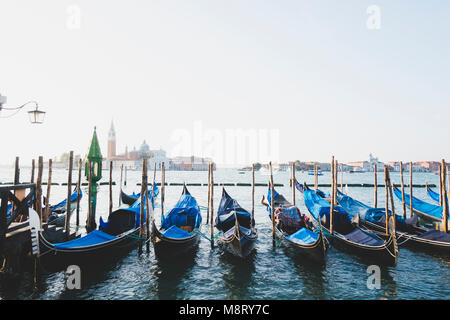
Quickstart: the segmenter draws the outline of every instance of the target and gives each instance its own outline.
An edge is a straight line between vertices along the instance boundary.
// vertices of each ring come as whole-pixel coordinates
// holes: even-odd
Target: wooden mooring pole
[[[406,219],[406,207],[405,196],[404,187],[403,170],[403,164],[404,163],[400,162],[400,166],[401,184],[402,200],[403,218]]]
[[[389,202],[388,183],[388,174],[387,167],[386,165],[384,169],[385,181],[385,219],[386,227],[385,225],[386,235],[389,236]]]
[[[79,226],[79,222],[80,204],[81,184],[82,166],[82,160],[80,157],[78,164],[78,174],[77,191],[77,195],[76,214],[76,226]]]
[[[48,166],[48,175],[47,190],[45,207],[45,211],[44,211],[42,220],[43,222],[47,222],[48,221],[49,211],[50,210],[49,207],[51,190],[52,176],[52,159],[49,159]]]
[[[396,218],[394,201],[392,184],[391,182],[389,168],[387,168],[387,184],[389,192],[390,201],[392,216],[393,222],[393,226],[392,224],[394,234],[395,234],[396,226]]]
[[[65,223],[65,227],[66,239],[69,240],[70,236],[70,226],[71,208],[71,204],[72,184],[72,179],[73,159],[73,151],[70,151],[69,156],[68,180],[67,185],[68,190],[67,193],[67,205]]]
[[[413,164],[414,163],[410,162],[410,196],[410,215],[412,218],[413,214]]]
[[[43,218],[42,205],[42,184],[43,164],[43,157],[39,155],[38,162],[38,172],[36,188],[36,211],[38,214],[40,218],[41,226],[42,227]]]
[[[93,230],[92,229],[91,223],[92,219],[92,161],[89,157],[88,160],[88,214],[86,224],[86,229],[89,231]]]
[[[446,164],[444,159],[442,159],[441,164],[442,168],[441,181],[443,193],[442,206],[442,213],[443,219],[442,217],[443,230],[441,227],[442,232],[448,233],[448,202],[449,200],[447,192],[446,181]]]
[[[251,192],[252,198],[252,209],[251,213],[252,217],[251,223],[252,229],[255,225],[254,215],[255,207],[255,164],[252,164],[252,194]]]
[[[274,207],[274,186],[273,175],[272,164],[273,163],[269,162],[270,176],[270,188],[271,192],[270,203],[271,216],[272,228],[272,236],[273,242],[275,245],[275,226]]]
[[[378,164],[374,163],[374,208],[377,208],[377,165]]]
[[[294,206],[296,205],[295,192],[295,163],[292,163],[291,169],[292,173],[291,171],[292,178],[291,176],[292,185],[291,183],[292,189],[292,202]]]
[[[334,207],[334,203],[335,195],[334,197],[335,183],[335,163],[334,156],[332,156],[331,167],[331,192],[330,197],[331,195],[330,204],[330,233],[333,234],[333,227]],[[320,216],[317,218],[320,219]]]
[[[207,208],[207,219],[206,224],[209,224],[210,213],[210,209],[211,187],[211,164],[208,164],[208,191]]]
[[[165,164],[163,161],[161,164],[161,223],[163,222],[164,216],[164,210],[165,192]]]
[[[32,184],[34,183],[35,167],[35,159],[32,159],[32,165],[31,176],[30,183]]]
[[[439,178],[440,176],[439,183],[439,206],[442,206],[442,190],[443,192],[442,187],[442,164],[440,164],[439,171]]]
[[[113,206],[112,187],[112,176],[113,166],[113,162],[114,161],[110,160],[109,173],[109,214],[113,213],[112,212]]]
[[[144,220],[145,202],[147,202],[146,196],[147,194],[146,189],[147,189],[146,185],[147,177],[147,159],[143,158],[142,169],[142,179],[141,188],[140,201],[141,199],[140,208],[140,222],[139,227],[140,225],[139,234],[139,254],[143,253],[142,252],[143,239],[144,227],[145,221]],[[148,216],[148,211],[147,214]]]
[[[123,164],[121,164],[121,168],[120,181],[120,187],[119,191],[120,189],[119,196],[119,207],[122,203],[121,196],[122,189],[123,173]]]
[[[210,204],[211,208],[210,209],[210,232],[211,244],[211,248],[215,247],[214,246],[214,219],[213,221],[214,213],[214,183],[213,164],[211,161],[210,165],[211,179],[211,185]]]

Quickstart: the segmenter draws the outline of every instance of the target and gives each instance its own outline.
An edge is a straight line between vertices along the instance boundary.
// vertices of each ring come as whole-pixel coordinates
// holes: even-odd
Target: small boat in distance
[[[315,175],[315,172],[310,170],[307,174],[313,176]],[[323,173],[320,171],[318,171],[317,174],[317,176],[323,176]]]

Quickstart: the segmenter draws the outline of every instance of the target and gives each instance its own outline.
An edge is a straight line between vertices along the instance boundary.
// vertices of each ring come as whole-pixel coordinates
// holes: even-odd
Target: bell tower
[[[108,149],[107,158],[110,159],[116,156],[116,135],[114,125],[112,120],[111,125],[108,135]]]

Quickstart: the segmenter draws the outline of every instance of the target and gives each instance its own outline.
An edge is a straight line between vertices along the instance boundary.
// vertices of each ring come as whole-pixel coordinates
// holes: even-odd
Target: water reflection
[[[183,294],[186,287],[190,285],[189,274],[195,265],[195,258],[198,251],[194,251],[180,257],[175,257],[163,259],[155,259],[154,263],[155,265],[151,278],[155,281],[151,281],[149,290],[153,296],[158,299],[168,300],[173,299],[179,299]]]
[[[255,271],[255,261],[258,255],[255,249],[251,254],[244,259],[235,256],[227,252],[220,252],[219,261],[219,272],[222,273],[223,285],[223,289],[227,297],[231,299],[250,299],[251,297],[249,290],[252,284],[252,275]]]

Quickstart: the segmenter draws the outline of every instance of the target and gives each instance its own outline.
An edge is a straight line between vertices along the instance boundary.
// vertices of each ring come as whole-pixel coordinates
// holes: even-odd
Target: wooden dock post
[[[208,191],[207,208],[207,219],[206,224],[209,224],[210,210],[210,201],[211,183],[211,165],[209,162],[208,167]]]
[[[439,183],[439,206],[442,206],[442,177],[441,179],[442,175],[442,164],[441,162],[439,169],[439,178],[440,176]]]
[[[374,163],[374,208],[377,208],[377,165],[378,164]]]
[[[401,180],[401,184],[402,200],[403,218],[406,219],[406,207],[405,196],[404,187],[403,170],[403,164],[400,160],[400,166]]]
[[[335,187],[334,194],[334,204],[336,207],[337,203],[337,199],[338,183],[338,162],[339,161],[335,160],[335,176],[334,181],[335,179],[334,189]]]
[[[30,183],[32,184],[34,183],[35,167],[35,159],[32,159],[32,165],[31,176]]]
[[[142,178],[141,185],[140,202],[141,200],[140,207],[140,219],[139,228],[139,249],[138,253],[141,254],[142,252],[143,236],[144,228],[145,220],[144,222],[144,217],[145,203],[148,202],[146,198],[147,192],[146,182],[147,178],[147,159],[145,158],[143,159],[142,168]],[[147,214],[145,215],[148,215],[148,211]]]
[[[385,210],[386,216],[385,214],[385,219],[386,227],[385,225],[386,231],[386,235],[389,236],[389,200],[388,183],[388,179],[387,166],[384,167],[385,183]]]
[[[163,161],[161,164],[161,224],[163,221],[164,213],[164,209],[165,191],[165,164]]]
[[[88,214],[86,224],[86,229],[90,231],[93,229],[91,225],[92,221],[92,161],[89,157],[88,159]]]
[[[73,159],[73,151],[70,151],[69,156],[68,180],[67,186],[68,190],[67,195],[67,205],[65,223],[65,227],[66,239],[69,240],[70,236],[70,226],[71,208],[71,204],[72,184],[72,179]]]
[[[124,182],[124,186],[128,185],[127,184],[127,168],[125,165],[125,169]]]
[[[387,184],[389,192],[390,201],[391,205],[391,209],[393,221],[393,231],[395,235],[396,225],[396,218],[394,201],[392,185],[390,177],[390,173],[388,167],[387,170],[387,178],[388,184]]]
[[[448,203],[449,199],[446,186],[446,164],[444,159],[442,159],[441,164],[442,168],[441,181],[443,193],[442,206],[442,217],[443,215],[442,221],[443,227],[442,231],[446,233],[448,233]]]
[[[275,245],[275,227],[274,208],[274,186],[273,175],[272,164],[273,163],[269,162],[270,176],[270,188],[271,192],[270,205],[271,212],[272,232],[272,236],[273,242]]]
[[[120,181],[120,185],[119,200],[119,207],[122,203],[121,196],[122,188],[123,172],[123,164],[121,164],[121,168]]]
[[[214,179],[213,168],[213,164],[211,161],[210,165],[211,177],[211,186],[210,205],[211,206],[210,213],[210,228],[211,244],[211,248],[215,247],[214,246],[214,238],[213,240],[214,234],[214,219],[213,221],[214,213]]]
[[[110,160],[109,173],[109,214],[113,213],[112,212],[113,206],[112,189],[112,176],[113,166],[113,162],[114,161]]]
[[[252,228],[254,227],[255,223],[254,217],[255,205],[255,165],[253,162],[252,167],[252,207],[251,216],[252,214],[251,220],[251,224]]]
[[[43,164],[43,157],[39,155],[38,162],[38,172],[36,188],[35,194],[36,196],[36,211],[38,214],[40,218],[41,226],[42,226],[43,219],[42,206],[42,184]]]
[[[17,156],[15,160],[15,164],[14,179],[14,185],[15,185],[19,184],[20,176],[19,158],[18,156]]]
[[[292,178],[291,177],[292,185],[292,202],[294,206],[296,205],[295,196],[295,163],[296,162],[292,163],[291,169],[292,173],[291,172]]]
[[[145,190],[145,196],[146,202],[145,200],[146,207],[145,228],[145,238],[146,252],[149,253],[150,249],[150,244],[149,240],[150,236],[150,228],[149,223],[152,218],[153,214],[153,206],[150,210],[150,207],[149,202],[152,201],[153,204],[154,190],[153,192],[154,183],[152,186],[152,193],[151,200],[149,198],[147,174],[146,173]],[[156,162],[155,164],[155,169],[156,167]],[[147,165],[146,167],[146,172],[147,170]]]
[[[334,212],[333,214],[334,208],[334,203],[335,195],[334,197],[335,183],[335,172],[334,174],[335,168],[335,163],[334,156],[332,156],[331,167],[331,190],[330,197],[331,195],[330,204],[330,233],[333,234],[333,222]],[[319,220],[320,218],[320,214],[318,218]]]
[[[49,159],[48,168],[48,176],[47,189],[46,200],[45,209],[43,215],[42,221],[44,222],[48,221],[49,211],[50,195],[51,191],[52,175],[52,159]]]
[[[80,204],[81,184],[82,165],[82,160],[80,157],[78,164],[78,174],[77,191],[77,195],[76,214],[76,226],[79,226],[79,222]]]
[[[412,218],[413,214],[413,164],[414,163],[410,162],[410,196],[410,215]]]
[[[318,186],[318,172],[317,165],[318,164],[314,163],[314,177],[315,181],[314,184],[315,192],[317,192]]]
[[[341,171],[341,192],[344,193],[343,178],[343,164],[340,165]]]

